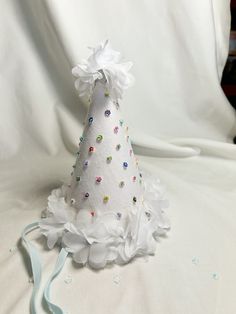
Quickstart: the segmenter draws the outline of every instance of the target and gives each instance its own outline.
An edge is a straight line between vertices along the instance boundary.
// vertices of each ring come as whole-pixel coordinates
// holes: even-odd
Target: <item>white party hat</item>
[[[168,204],[163,198],[163,190],[158,179],[140,170],[133,151],[128,131],[128,127],[122,119],[120,101],[124,90],[134,82],[133,77],[128,72],[132,64],[120,62],[121,57],[119,52],[112,50],[108,41],[105,41],[93,49],[89,58],[73,68],[72,72],[77,78],[75,85],[81,97],[87,97],[90,104],[83,134],[80,139],[79,148],[73,169],[71,183],[53,191],[48,199],[47,217],[41,219],[39,224],[41,232],[47,237],[48,248],[52,248],[56,243],[60,243],[67,251],[72,253],[74,261],[83,265],[87,264],[94,268],[102,268],[108,263],[114,262],[118,264],[126,263],[136,256],[141,256],[155,253],[157,238],[169,229],[169,223],[162,209]]]

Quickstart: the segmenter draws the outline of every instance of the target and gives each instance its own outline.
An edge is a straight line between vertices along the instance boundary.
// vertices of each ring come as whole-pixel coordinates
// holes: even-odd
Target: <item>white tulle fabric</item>
[[[72,74],[77,78],[75,82],[75,87],[78,91],[80,96],[90,98],[93,92],[95,81],[102,79],[104,76],[106,80],[106,85],[107,91],[112,99],[116,101],[122,98],[124,90],[131,86],[134,81],[134,77],[128,72],[132,66],[132,63],[130,62],[121,63],[121,53],[112,49],[108,40],[102,42],[94,48],[89,48],[92,50],[92,54],[87,59],[81,60],[83,61],[72,69]]]
[[[67,186],[65,184],[60,188],[53,190],[48,199],[47,217],[42,219],[39,224],[41,231],[47,238],[47,244],[49,248],[53,248],[56,243],[62,246],[72,253],[74,261],[82,265],[87,265],[96,269],[104,268],[106,264],[114,262],[118,264],[124,264],[128,262],[136,256],[149,255],[155,253],[158,237],[165,234],[170,227],[169,221],[163,210],[168,204],[164,197],[165,193],[163,187],[157,178],[147,173],[143,173],[143,198],[142,205],[138,206],[127,213],[128,214],[119,219],[116,212],[100,212],[97,210],[96,216],[88,218],[89,216],[87,210],[78,210],[67,204],[65,198]]]

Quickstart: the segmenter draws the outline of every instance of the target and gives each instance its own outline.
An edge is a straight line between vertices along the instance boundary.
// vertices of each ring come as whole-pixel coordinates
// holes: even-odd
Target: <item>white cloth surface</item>
[[[0,189],[1,249],[0,264],[1,294],[0,313],[9,314],[28,313],[32,284],[28,282],[30,275],[26,266],[28,260],[18,243],[20,234],[25,225],[38,220],[50,191],[69,177],[87,108],[79,99],[74,88],[71,68],[87,54],[87,46],[92,46],[109,37],[114,48],[120,49],[125,58],[134,62],[133,72],[136,78],[136,85],[125,94],[121,109],[129,125],[135,153],[139,155],[141,166],[156,173],[167,187],[170,208],[166,211],[171,220],[172,228],[167,238],[161,240],[155,256],[146,259],[140,259],[121,267],[116,265],[97,272],[87,268],[77,268],[69,258],[60,276],[53,285],[52,299],[71,314],[125,313],[146,314],[235,314],[236,255],[235,251],[236,221],[235,205],[236,201],[236,149],[231,139],[236,135],[235,114],[220,88],[220,79],[227,55],[230,23],[229,0],[164,0],[137,1],[47,0],[1,0],[0,67],[1,110],[0,119]],[[31,236],[42,257],[44,269],[43,284],[52,271],[58,254],[57,250],[47,251],[44,242],[37,232]],[[39,303],[40,313],[45,312]]]

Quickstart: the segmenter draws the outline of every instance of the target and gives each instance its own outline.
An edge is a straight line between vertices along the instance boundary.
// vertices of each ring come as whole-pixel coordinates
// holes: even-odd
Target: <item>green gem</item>
[[[112,156],[108,156],[107,158],[107,162],[111,162],[112,160]]]
[[[103,136],[102,135],[98,135],[96,139],[98,141],[96,142],[101,142],[103,140]]]

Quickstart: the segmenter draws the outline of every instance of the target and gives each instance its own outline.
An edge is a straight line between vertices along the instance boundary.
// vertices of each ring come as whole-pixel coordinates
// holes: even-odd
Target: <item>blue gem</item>
[[[89,163],[88,159],[87,161],[86,159],[84,162],[84,167],[87,167]]]
[[[105,116],[108,117],[110,116],[111,112],[110,110],[105,110]]]
[[[123,166],[125,169],[128,168],[128,163],[127,162],[123,162]]]
[[[93,117],[91,117],[88,119],[88,120],[90,126],[93,122]]]

